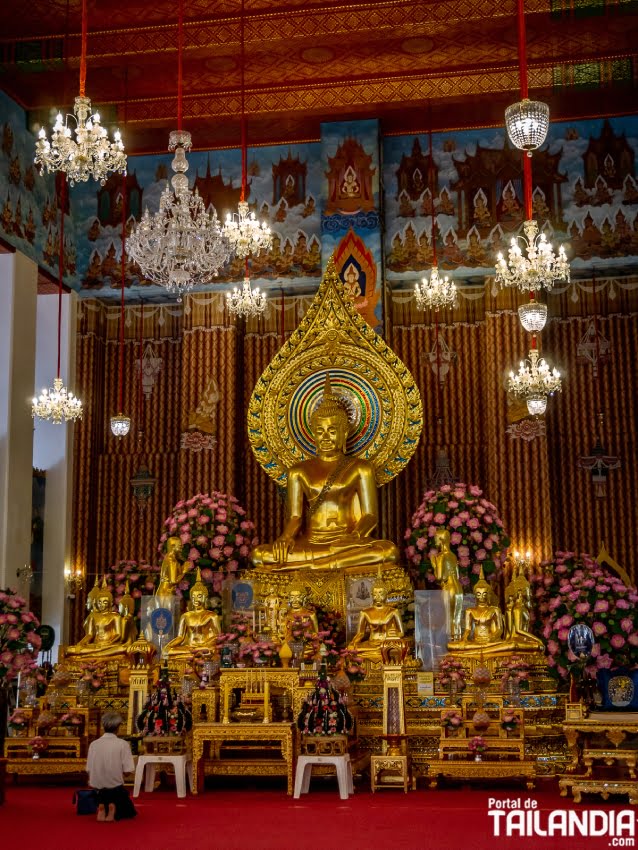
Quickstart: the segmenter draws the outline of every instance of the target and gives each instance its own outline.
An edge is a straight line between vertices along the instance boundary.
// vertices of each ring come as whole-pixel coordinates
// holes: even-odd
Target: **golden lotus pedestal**
[[[317,569],[303,568],[284,572],[270,571],[258,568],[252,570],[244,577],[253,584],[255,597],[262,600],[273,593],[283,601],[288,599],[290,588],[293,583],[300,583],[307,588],[307,603],[311,606],[319,606],[333,611],[345,619],[347,612],[348,593],[351,582],[364,580],[375,581],[378,576],[378,567],[370,565],[343,569]],[[407,604],[413,600],[413,589],[407,573],[401,567],[394,564],[383,564],[380,569],[382,579],[388,591],[388,597],[398,604]]]

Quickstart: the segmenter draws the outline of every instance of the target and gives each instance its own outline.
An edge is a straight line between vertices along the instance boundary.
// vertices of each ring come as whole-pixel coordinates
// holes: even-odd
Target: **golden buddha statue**
[[[319,569],[333,569],[398,562],[398,551],[393,542],[371,538],[371,534],[378,522],[377,494],[374,468],[368,461],[345,455],[349,425],[347,413],[339,398],[333,392],[327,374],[322,400],[309,419],[318,455],[293,466],[288,473],[287,502],[287,521],[281,535],[272,544],[255,547],[252,559],[255,566],[265,570],[288,571],[304,568]]]
[[[492,601],[492,588],[485,579],[482,567],[479,578],[473,589],[476,599],[476,605],[466,609],[465,616],[464,631],[460,640],[448,642],[448,650],[452,653],[461,653],[486,657],[517,651],[537,652],[543,648],[542,643],[532,635],[523,632],[504,636],[504,619],[499,606]]]
[[[531,596],[531,588],[529,582],[526,578],[522,566],[517,575],[513,575],[512,580],[505,589],[506,610],[505,625],[505,635],[508,640],[527,643],[533,649],[545,650],[545,646],[541,640],[530,632],[531,612],[532,603]]]
[[[461,637],[462,627],[463,588],[460,582],[458,560],[450,548],[450,532],[446,529],[440,528],[435,532],[434,541],[439,551],[431,559],[436,579],[440,583],[444,596],[449,615],[449,628],[452,639],[457,640]]]
[[[196,652],[209,651],[213,654],[217,652],[217,638],[221,631],[220,619],[218,615],[207,609],[208,599],[208,587],[202,582],[200,569],[197,567],[196,581],[193,585],[190,592],[190,610],[184,613],[180,618],[177,636],[166,645],[163,654],[167,656],[169,661],[178,660],[187,660]]]
[[[85,636],[75,645],[66,648],[66,657],[85,656],[104,658],[125,655],[128,650],[130,641],[125,640],[124,633],[124,622],[122,616],[112,610],[113,604],[113,597],[104,578],[102,585],[96,594],[94,587],[92,609],[84,622]]]
[[[386,640],[391,640],[396,644],[398,639],[403,638],[403,626],[399,612],[396,606],[387,603],[387,588],[379,577],[374,583],[371,591],[374,605],[364,609],[360,613],[357,632],[347,647],[356,651],[358,655],[374,661],[382,661],[382,646]]]
[[[189,569],[179,560],[178,555],[182,549],[182,544],[179,537],[173,536],[168,538],[166,545],[166,554],[161,564],[160,573],[159,584],[155,594],[158,597],[166,597],[174,595],[177,586]]]
[[[125,593],[121,598],[118,605],[118,609],[122,620],[122,633],[124,643],[131,644],[137,640],[138,634],[137,626],[135,620],[135,603],[133,598],[130,594],[129,581],[127,578],[125,585]]]
[[[310,631],[314,634],[317,634],[319,630],[318,620],[315,610],[306,606],[306,588],[299,583],[293,582],[289,589],[288,606],[284,613],[281,627],[281,631],[283,639],[288,642],[296,640],[292,633],[294,626],[301,626],[305,631]]]

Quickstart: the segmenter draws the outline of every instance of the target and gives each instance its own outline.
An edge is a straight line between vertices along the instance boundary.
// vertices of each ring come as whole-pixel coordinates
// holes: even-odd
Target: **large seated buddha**
[[[391,541],[375,539],[372,534],[378,523],[377,493],[374,468],[367,460],[347,455],[345,451],[349,428],[348,415],[339,397],[332,392],[329,375],[327,375],[322,400],[310,416],[310,426],[317,455],[289,468],[288,475],[286,523],[281,534],[273,543],[256,547],[253,553],[253,565],[264,570],[287,571],[305,568],[326,570],[342,568],[397,563],[398,549]]]

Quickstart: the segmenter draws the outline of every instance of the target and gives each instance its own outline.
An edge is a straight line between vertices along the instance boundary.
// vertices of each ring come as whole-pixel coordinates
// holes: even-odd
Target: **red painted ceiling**
[[[381,117],[384,132],[458,128],[502,124],[504,108],[519,97],[515,0],[349,0],[245,0],[246,56],[246,103],[249,144],[319,139],[321,121],[352,117]],[[627,113],[637,109],[638,14],[627,0],[525,0],[530,93],[549,102],[554,120]],[[177,56],[177,2],[173,0],[88,0],[88,94],[108,124],[120,124],[129,154],[165,150],[168,133],[176,124]],[[78,89],[81,0],[34,0],[20,4],[19,13],[4,16],[0,47],[0,86],[30,112],[30,122],[48,123],[51,109],[71,104]],[[197,149],[238,145],[240,98],[240,0],[189,0],[185,3],[184,126],[192,132]]]

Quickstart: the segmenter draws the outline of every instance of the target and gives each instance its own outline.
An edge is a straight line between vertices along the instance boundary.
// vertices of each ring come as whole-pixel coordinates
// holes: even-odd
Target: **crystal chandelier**
[[[114,436],[119,437],[123,437],[129,434],[131,423],[131,418],[121,413],[110,417],[110,427]]]
[[[91,176],[103,185],[110,171],[126,173],[126,157],[119,129],[114,133],[114,142],[109,140],[107,130],[101,126],[99,112],[91,113],[91,101],[85,94],[87,38],[87,0],[82,1],[82,28],[79,95],[75,99],[72,115],[57,115],[50,142],[44,128],[40,129],[34,162],[48,172],[65,172],[72,187],[77,182],[86,182]],[[69,118],[74,122],[74,127],[69,126]]]
[[[526,401],[528,412],[534,416],[541,416],[546,410],[548,395],[561,391],[561,381],[560,374],[555,367],[552,371],[544,358],[539,360],[539,353],[536,348],[532,348],[529,353],[529,359],[520,363],[518,374],[510,373],[507,386],[509,392],[515,397]]]
[[[64,267],[64,228],[66,197],[66,180],[63,176],[61,192],[60,214],[61,218],[60,227],[58,270],[58,316],[57,339],[57,368],[56,377],[53,382],[53,388],[43,389],[38,397],[32,398],[32,417],[51,421],[55,424],[82,419],[83,409],[81,400],[65,388],[60,374],[61,356],[61,332],[62,298]]]
[[[227,292],[227,304],[230,313],[239,317],[256,317],[260,315],[265,311],[267,300],[265,293],[261,292],[259,288],[251,289],[250,279],[247,275],[243,280],[242,290],[234,287],[232,292]]]
[[[224,235],[230,244],[233,253],[239,258],[243,259],[251,255],[258,254],[262,249],[267,250],[272,246],[272,236],[271,231],[265,221],[261,223],[257,220],[254,212],[249,212],[249,204],[241,199],[238,204],[238,212],[232,214],[228,212],[223,230]]]
[[[237,213],[228,213],[224,227],[224,234],[231,246],[234,254],[241,259],[257,254],[262,250],[269,250],[272,244],[272,234],[266,222],[260,223],[253,212],[249,212],[249,206],[247,200],[247,137],[245,107],[245,33],[244,0],[242,0],[240,16],[240,42],[241,114],[240,118],[241,134],[242,174],[241,194]]]
[[[544,329],[547,319],[547,305],[531,299],[529,302],[518,307],[518,313],[521,324],[525,330],[531,333],[539,333]]]
[[[32,416],[45,420],[51,420],[54,424],[81,419],[83,412],[81,400],[65,388],[61,377],[55,377],[53,384],[53,388],[43,389],[38,397],[34,397],[32,401]]]
[[[510,140],[515,147],[527,152],[528,156],[532,156],[532,151],[540,147],[546,139],[549,127],[549,107],[545,103],[524,98],[520,102],[510,105],[505,112],[505,123],[508,136]]]
[[[437,266],[433,264],[430,275],[430,279],[423,278],[421,282],[415,285],[415,293],[416,303],[418,308],[424,310],[429,308],[437,310],[454,305],[456,300],[456,285],[446,276],[440,278]]]
[[[523,225],[525,236],[512,237],[507,262],[500,252],[496,264],[496,283],[504,287],[516,287],[523,292],[537,292],[543,289],[549,290],[558,282],[568,283],[570,279],[570,270],[563,245],[560,245],[557,256],[552,246],[548,241],[544,233],[539,233],[537,222],[533,220],[526,220]],[[521,248],[520,242],[522,241],[526,256]]]
[[[146,209],[142,218],[128,239],[129,255],[139,266],[144,276],[178,296],[177,300],[197,283],[207,283],[217,275],[219,269],[229,258],[228,244],[223,235],[215,212],[207,213],[202,200],[197,191],[191,192],[188,185],[186,152],[191,148],[191,134],[185,131],[178,130],[170,133],[168,150],[176,152],[171,166],[175,173],[171,181],[172,189],[167,186],[161,195],[159,211],[152,215]]]

